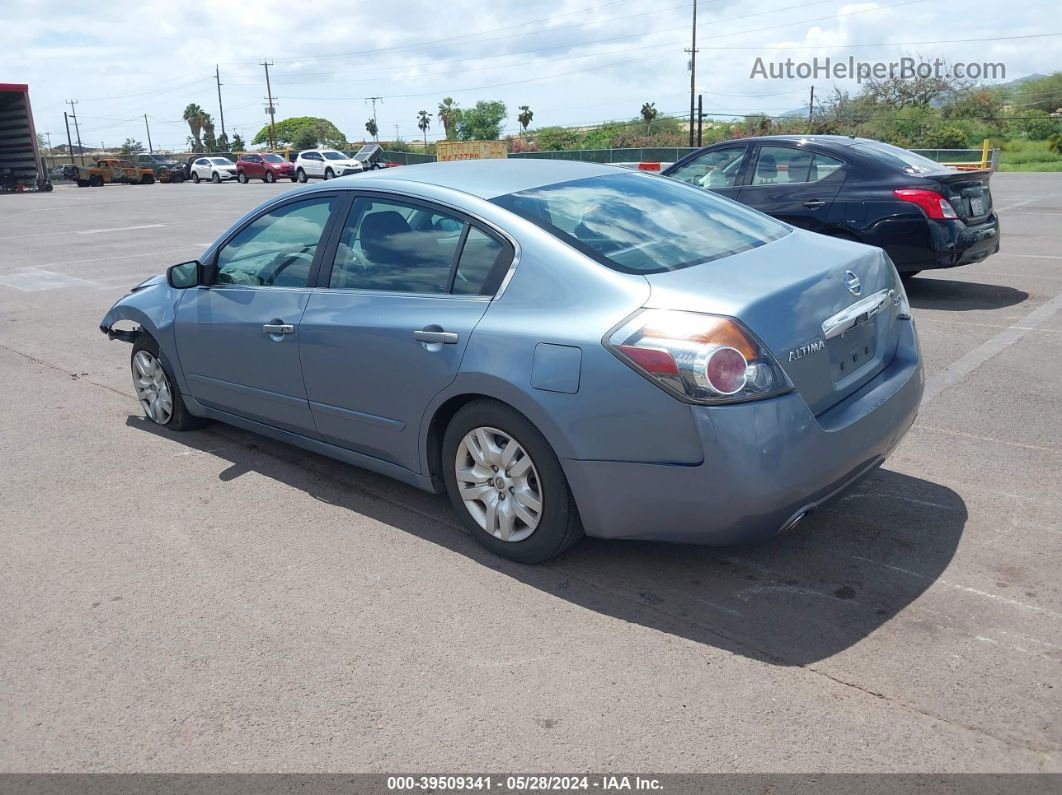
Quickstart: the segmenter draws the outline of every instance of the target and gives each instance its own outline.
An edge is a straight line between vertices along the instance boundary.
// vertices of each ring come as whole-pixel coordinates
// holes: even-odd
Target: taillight
[[[781,369],[759,341],[736,320],[727,317],[682,311],[648,309],[639,311],[609,334],[604,342],[607,348],[622,361],[667,391],[686,401],[709,404],[733,402],[770,397],[789,390],[792,386]]]
[[[958,218],[956,211],[947,198],[933,191],[917,189],[893,190],[894,195],[901,200],[913,203],[919,206],[931,220],[946,220]]]

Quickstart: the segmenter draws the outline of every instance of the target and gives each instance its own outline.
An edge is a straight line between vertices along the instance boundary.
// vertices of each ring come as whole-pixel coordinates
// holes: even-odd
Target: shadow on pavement
[[[910,302],[913,308],[951,311],[990,310],[1008,307],[1025,301],[1028,297],[1027,292],[1007,286],[986,284],[936,278],[916,277],[905,282],[905,288]]]
[[[524,566],[499,559],[484,550],[459,527],[445,497],[428,494],[384,477],[220,423],[191,433],[172,433],[139,417],[130,416],[126,425],[170,439],[219,459],[218,478],[226,482],[252,471],[299,489],[315,499],[361,514],[457,552],[503,575],[589,610],[776,665],[807,665],[839,653],[879,629],[931,586],[952,560],[967,518],[966,505],[957,493],[940,485],[887,470],[877,471],[836,502],[804,520],[792,533],[760,546],[723,548],[587,539],[558,558],[540,566]]]

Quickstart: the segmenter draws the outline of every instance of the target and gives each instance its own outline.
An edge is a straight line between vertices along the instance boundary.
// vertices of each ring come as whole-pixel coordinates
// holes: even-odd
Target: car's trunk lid
[[[875,377],[891,360],[897,343],[895,296],[899,288],[894,269],[881,250],[796,229],[783,238],[756,249],[692,267],[647,276],[653,291],[646,306],[727,315],[739,319],[766,345],[815,415],[825,411]],[[828,321],[833,328],[823,329]]]
[[[922,175],[922,179],[933,184],[932,189],[942,193],[951,203],[960,219],[970,225],[982,223],[988,218],[992,211],[992,198],[989,185],[992,172],[988,170],[968,171],[961,171],[953,169],[943,169]]]

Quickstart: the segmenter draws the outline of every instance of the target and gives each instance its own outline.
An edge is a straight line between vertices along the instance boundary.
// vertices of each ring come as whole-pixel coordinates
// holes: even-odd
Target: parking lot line
[[[1062,306],[1062,294],[1058,294],[1014,324],[964,355],[940,372],[927,378],[922,404],[923,408],[932,401],[942,392],[961,381],[982,365],[1010,345],[1020,340],[1033,329],[1052,318]]]
[[[147,229],[164,227],[167,224],[161,223],[149,224],[124,227],[86,230],[78,231],[77,234],[83,235],[109,233]]]

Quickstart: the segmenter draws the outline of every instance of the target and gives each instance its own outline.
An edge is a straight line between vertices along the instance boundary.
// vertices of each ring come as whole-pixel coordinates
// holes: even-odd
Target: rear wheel
[[[154,184],[155,180],[154,176],[149,174],[144,174],[140,180],[141,184]]]
[[[89,187],[90,184],[88,180],[82,179],[77,179],[77,186],[80,187]]]
[[[173,430],[190,430],[206,424],[204,420],[189,414],[178,386],[170,373],[162,365],[157,342],[145,332],[141,332],[134,343],[131,355],[131,369],[135,391],[146,417],[153,422]]]
[[[537,563],[555,556],[582,538],[582,528],[575,503],[556,455],[544,437],[524,416],[498,401],[484,399],[471,402],[457,411],[445,431],[442,448],[443,477],[454,510],[476,540],[497,555],[522,563]]]
[[[296,177],[297,181],[301,183],[307,183],[307,176],[304,170],[301,167],[297,172]]]
[[[334,171],[330,168],[326,168],[324,175],[324,179],[327,180],[334,178]]]
[[[103,180],[102,176],[98,175],[92,175],[89,180],[89,185],[93,187],[99,187],[103,185]]]
[[[212,173],[211,180],[216,184],[220,184],[221,180],[220,174],[215,171]]]
[[[198,173],[199,172],[193,171],[192,174],[192,179],[193,183],[197,184],[199,183],[201,178],[200,177]]]
[[[248,178],[244,171],[239,171],[237,177],[238,181],[242,184],[247,184]]]
[[[266,183],[271,183],[275,182],[276,178],[272,171],[266,171],[263,178]]]

